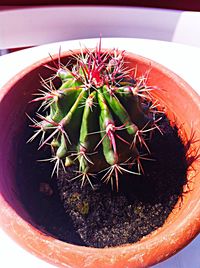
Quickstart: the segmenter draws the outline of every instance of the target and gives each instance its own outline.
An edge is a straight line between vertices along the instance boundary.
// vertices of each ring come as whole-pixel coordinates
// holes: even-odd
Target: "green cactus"
[[[60,63],[60,57],[57,64],[52,58],[53,67],[46,66],[56,72],[52,78],[46,80],[42,79],[43,88],[38,95],[32,102],[43,101],[40,107],[49,112],[48,115],[44,116],[38,113],[36,114],[39,120],[31,119],[33,123],[32,127],[37,129],[29,141],[32,141],[38,134],[42,134],[39,149],[47,144],[51,145],[53,156],[46,160],[55,161],[54,168],[52,174],[58,173],[60,166],[65,170],[70,165],[77,163],[79,168],[73,179],[81,179],[81,187],[88,181],[93,188],[92,177],[97,174],[101,174],[100,178],[105,182],[111,182],[112,186],[118,190],[119,178],[119,174],[126,172],[140,175],[143,170],[141,163],[141,159],[148,159],[140,155],[141,146],[144,146],[149,154],[149,149],[145,141],[145,134],[156,128],[160,130],[157,124],[158,120],[155,119],[156,107],[153,103],[151,92],[154,88],[147,84],[147,79],[145,75],[138,77],[136,71],[127,69],[124,60],[125,52],[114,49],[110,51],[101,51],[101,43],[93,50],[86,50],[77,55],[72,54],[72,60],[73,64],[64,65]],[[60,79],[61,84],[57,89],[53,83],[56,77]]]

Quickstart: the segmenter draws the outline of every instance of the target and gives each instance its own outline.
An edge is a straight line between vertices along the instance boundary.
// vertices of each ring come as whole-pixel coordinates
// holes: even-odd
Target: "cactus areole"
[[[59,167],[65,170],[69,166],[77,163],[79,168],[73,179],[80,179],[82,187],[85,183],[89,183],[93,188],[93,180],[97,177],[106,183],[110,182],[112,187],[118,190],[119,186],[119,178],[121,173],[131,173],[140,175],[143,171],[141,160],[146,159],[150,159],[148,155],[150,152],[145,141],[146,135],[155,129],[160,130],[158,124],[159,116],[155,116],[158,112],[156,108],[157,106],[152,99],[151,90],[158,90],[153,86],[148,84],[148,70],[143,75],[137,76],[137,66],[133,69],[128,68],[124,58],[126,52],[115,49],[107,51],[101,49],[101,41],[95,49],[85,49],[78,54],[72,54],[67,64],[62,64],[59,59],[56,63],[52,57],[52,66],[48,65],[46,67],[52,69],[54,75],[47,79],[41,78],[42,87],[31,102],[41,102],[41,104],[35,118],[31,120],[33,124],[31,126],[36,129],[34,134],[29,141],[32,141],[37,135],[41,134],[39,149],[46,145],[50,145],[52,150],[52,156],[41,161],[50,161],[55,163],[52,174],[59,172]],[[147,152],[147,156],[140,154],[141,145],[145,147]]]

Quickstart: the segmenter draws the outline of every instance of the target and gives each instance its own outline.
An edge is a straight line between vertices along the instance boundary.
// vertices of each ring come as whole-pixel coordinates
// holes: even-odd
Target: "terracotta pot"
[[[0,134],[0,225],[14,240],[27,250],[41,258],[60,267],[87,268],[97,267],[100,268],[128,268],[147,267],[163,260],[174,254],[190,242],[200,232],[200,168],[197,161],[193,163],[193,167],[188,172],[188,178],[191,190],[178,203],[176,207],[163,226],[136,243],[113,248],[107,248],[101,249],[77,246],[62,242],[44,234],[36,229],[30,224],[31,220],[19,199],[16,189],[16,152],[20,149],[18,145],[25,122],[25,111],[27,111],[32,107],[28,103],[32,98],[32,94],[39,86],[39,80],[38,73],[44,77],[49,75],[49,70],[42,66],[49,62],[49,58],[36,63],[23,71],[11,80],[0,92],[0,125],[4,127]],[[198,141],[191,146],[191,151],[197,150],[200,145],[200,97],[179,77],[164,67],[152,61],[133,54],[127,54],[127,59],[130,63],[131,67],[137,63],[139,74],[151,68],[149,79],[151,85],[155,85],[166,90],[157,90],[156,96],[166,108],[168,116],[172,121],[176,119],[177,125],[181,126],[181,136],[186,142],[194,131]],[[68,54],[66,53],[61,56],[64,61]]]

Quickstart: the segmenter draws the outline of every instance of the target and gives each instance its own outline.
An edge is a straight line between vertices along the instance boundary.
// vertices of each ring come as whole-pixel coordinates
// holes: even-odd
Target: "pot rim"
[[[96,256],[96,258],[107,258],[109,261],[111,255],[116,259],[123,255],[128,257],[131,261],[145,254],[148,256],[145,262],[147,265],[151,265],[165,259],[174,254],[190,242],[200,231],[200,199],[193,207],[190,214],[189,213],[182,223],[177,226],[170,227],[170,225],[165,228],[165,236],[163,236],[163,227],[159,228],[143,238],[139,241],[133,244],[128,244],[121,246],[106,248],[95,248],[75,245],[67,243],[46,235],[41,232],[20,217],[9,205],[0,193],[0,224],[3,230],[24,248],[29,250],[34,254],[52,263],[57,264],[57,261],[52,257],[50,253],[52,249],[56,251],[55,256],[59,254],[64,255],[66,251],[71,252],[73,255],[75,251],[79,255],[82,251],[87,259],[92,254]],[[151,62],[151,67],[161,70],[171,79],[173,79],[180,83],[183,89],[186,93],[193,101],[200,111],[200,97],[183,79],[162,65],[154,61],[127,51],[125,55],[137,61]],[[30,72],[42,65],[43,65],[50,61],[49,56],[36,62],[32,65],[26,68],[4,85],[0,92],[0,102],[13,86]],[[34,245],[40,244],[42,245],[46,244],[46,255],[37,248],[26,242],[34,240],[37,236],[37,240]],[[18,226],[19,230],[23,229],[24,235],[23,237],[7,224],[9,221]],[[156,256],[156,252],[162,244],[162,254],[155,259],[157,260],[152,260],[152,256]],[[70,50],[65,52],[61,53],[61,57],[65,57],[71,54]],[[187,237],[183,238],[182,233],[188,233]],[[73,53],[79,52],[81,50],[74,50]],[[54,58],[58,57],[58,53],[52,57]],[[62,263],[63,267],[69,267]],[[149,251],[155,251],[153,254]],[[166,231],[168,232],[166,236]]]

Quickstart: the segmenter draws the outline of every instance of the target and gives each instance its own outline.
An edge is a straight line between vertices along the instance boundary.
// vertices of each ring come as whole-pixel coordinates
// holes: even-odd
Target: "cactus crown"
[[[146,84],[148,73],[137,78],[137,68],[131,70],[127,69],[124,60],[125,52],[114,49],[110,51],[105,51],[101,49],[101,40],[99,44],[94,50],[85,49],[78,54],[72,54],[72,61],[65,65],[60,62],[60,55],[57,63],[52,57],[54,67],[46,66],[54,71],[54,76],[46,80],[42,79],[41,83],[43,87],[32,102],[42,101],[42,103],[39,109],[43,109],[49,113],[45,117],[37,112],[37,119],[30,119],[33,123],[32,127],[36,129],[34,134],[28,141],[32,141],[38,134],[42,134],[39,147],[40,148],[47,144],[51,146],[52,150],[52,157],[43,161],[49,160],[55,163],[52,174],[58,173],[59,168],[65,169],[70,165],[77,163],[79,167],[77,173],[73,179],[81,179],[81,187],[88,181],[93,188],[92,177],[99,173],[103,175],[99,177],[105,182],[109,182],[118,189],[119,175],[125,172],[131,173],[139,175],[143,170],[141,163],[141,159],[149,159],[140,154],[141,146],[144,146],[149,154],[149,149],[145,141],[145,135],[149,132],[158,127],[157,123],[159,119],[155,119],[155,113],[157,113],[156,105],[152,100],[151,91],[155,88]],[[56,87],[54,81],[55,77],[60,79],[60,86]]]

